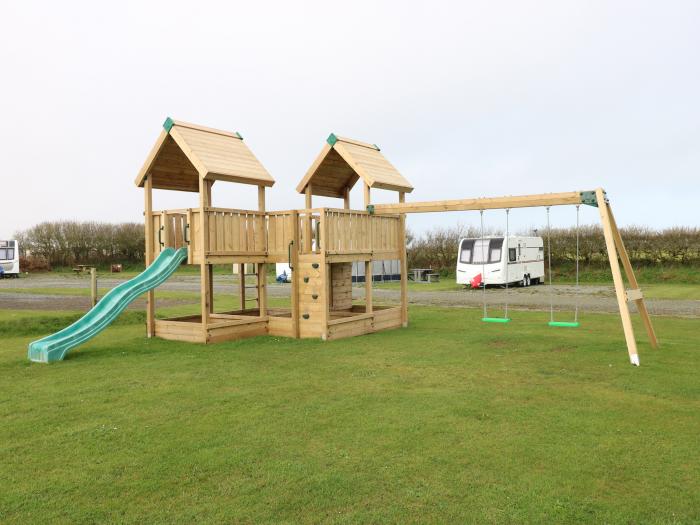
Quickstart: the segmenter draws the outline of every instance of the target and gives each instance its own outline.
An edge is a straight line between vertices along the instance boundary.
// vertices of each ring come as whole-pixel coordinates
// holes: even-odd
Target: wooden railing
[[[151,246],[146,248],[151,250],[152,261],[165,247],[181,248],[186,245],[185,237],[188,232],[186,231],[188,222],[187,217],[187,210],[165,210],[165,211],[153,211],[150,218],[154,234],[151,240]]]
[[[188,235],[187,228],[187,214],[186,210],[181,210],[173,211],[167,210],[162,213],[161,222],[162,233],[161,238],[163,246],[171,247],[177,249],[184,247],[186,244],[185,236]]]
[[[400,219],[395,216],[375,216],[363,211],[358,211],[334,209],[325,209],[323,221],[326,230],[324,234],[325,248],[327,254],[384,253],[397,252],[400,248],[401,241],[399,237]]]
[[[277,258],[283,258],[288,256],[290,243],[294,236],[294,213],[290,211],[285,211],[281,212],[267,212],[267,251],[269,256],[274,256]]]
[[[326,230],[324,235],[326,254],[337,254],[368,253],[372,251],[372,242],[371,231],[372,227],[370,215],[366,212],[345,210],[326,209],[323,221]]]
[[[402,248],[401,243],[403,242],[400,236],[400,218],[397,216],[383,216],[371,216],[371,242],[372,250],[374,254],[398,252]]]
[[[294,237],[296,216],[299,240],[295,248],[299,254],[320,253],[323,249],[327,255],[354,254],[366,254],[394,256],[400,249],[400,220],[398,216],[377,216],[361,211],[322,208],[318,209],[265,212],[210,207],[205,210],[207,226],[205,236],[208,247],[206,255],[202,253],[200,210],[196,208],[184,210],[169,210],[153,212],[151,218],[155,232],[151,248],[155,257],[165,246],[177,248],[189,246],[188,262],[192,264],[201,261],[201,257],[267,257],[276,262],[286,261],[289,255],[290,243]]]
[[[267,249],[267,239],[266,216],[264,212],[245,210],[239,210],[219,208],[207,208],[205,212],[207,214],[208,230],[205,234],[208,238],[208,244],[207,255],[229,256],[236,255],[266,255]]]

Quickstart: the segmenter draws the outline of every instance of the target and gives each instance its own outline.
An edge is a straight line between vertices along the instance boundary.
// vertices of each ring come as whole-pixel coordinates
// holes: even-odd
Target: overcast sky
[[[620,224],[700,225],[700,2],[653,1],[413,2],[177,2],[32,2],[4,2],[0,19],[0,58],[3,73],[0,85],[0,239],[43,220],[142,221],[143,195],[132,183],[167,116],[240,133],[277,182],[269,192],[268,209],[301,208],[304,199],[293,190],[331,132],[378,144],[386,156],[416,188],[408,201],[606,188]],[[255,208],[254,189],[217,182],[212,199],[217,206]],[[413,215],[408,222],[413,229],[478,221],[478,213]],[[196,206],[196,194],[158,191],[154,208]],[[514,212],[513,221],[520,226],[542,224],[544,211]],[[575,213],[570,209],[557,209],[556,224],[570,223]],[[504,215],[491,211],[486,222],[498,226]],[[584,211],[584,222],[597,220],[595,209]],[[395,199],[395,195],[378,191],[377,200]],[[355,189],[352,203],[361,208],[361,194]]]

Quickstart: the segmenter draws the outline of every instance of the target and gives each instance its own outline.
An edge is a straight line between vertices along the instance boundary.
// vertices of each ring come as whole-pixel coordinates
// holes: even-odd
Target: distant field
[[[641,368],[629,366],[618,317],[588,314],[580,330],[549,329],[537,313],[519,312],[518,321],[505,326],[479,323],[477,309],[411,308],[410,328],[333,342],[265,337],[207,346],[144,338],[143,312],[126,312],[119,322],[61,363],[40,366],[26,361],[27,342],[63,326],[78,313],[0,311],[0,419],[0,513],[2,522],[139,523],[245,522],[430,523],[691,523],[700,521],[700,456],[698,450],[700,395],[696,320],[661,318],[655,321],[663,348],[654,351],[640,338]],[[182,313],[191,307],[179,305],[160,315]]]

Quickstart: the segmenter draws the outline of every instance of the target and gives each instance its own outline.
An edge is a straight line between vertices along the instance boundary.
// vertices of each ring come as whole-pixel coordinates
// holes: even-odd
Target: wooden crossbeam
[[[570,192],[501,197],[477,198],[450,200],[390,203],[386,204],[375,204],[373,208],[375,214],[394,214],[440,212],[514,208],[551,206],[583,204],[581,191]]]

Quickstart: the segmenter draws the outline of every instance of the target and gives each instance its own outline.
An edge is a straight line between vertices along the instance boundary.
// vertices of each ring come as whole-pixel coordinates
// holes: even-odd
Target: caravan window
[[[489,257],[488,262],[493,263],[500,262],[503,243],[503,239],[491,239],[489,247]]]
[[[514,248],[509,248],[509,262],[515,262],[516,260],[516,249]]]
[[[13,260],[14,258],[14,249],[12,248],[0,248],[0,260]]]
[[[484,264],[488,262],[489,252],[488,254],[489,240],[487,239],[478,239],[474,241],[474,245],[472,263],[475,264]]]
[[[474,243],[474,240],[464,239],[461,244],[460,251],[460,257],[459,259],[461,263],[469,264],[471,261]]]

